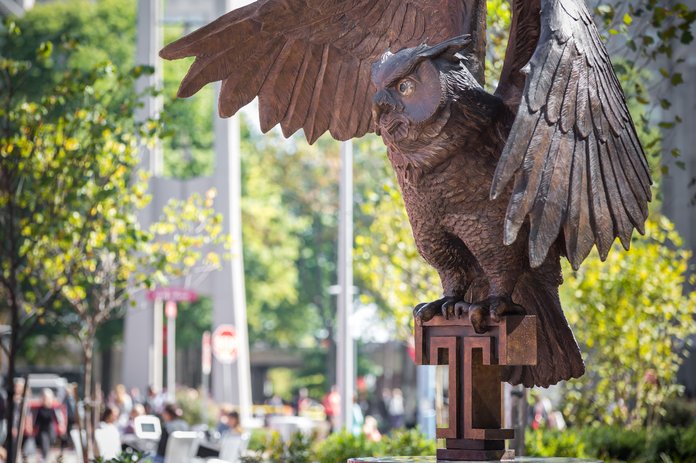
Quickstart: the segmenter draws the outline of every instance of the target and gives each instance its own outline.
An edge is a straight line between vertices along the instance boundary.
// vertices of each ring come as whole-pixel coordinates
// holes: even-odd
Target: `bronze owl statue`
[[[619,82],[584,0],[511,0],[513,17],[503,69],[494,95],[484,90],[486,1],[480,0],[261,0],[226,15],[162,49],[161,56],[170,59],[197,57],[180,87],[179,96],[188,97],[210,82],[222,81],[219,106],[221,116],[231,116],[258,95],[262,130],[267,131],[279,123],[286,137],[302,128],[311,144],[325,131],[342,141],[374,131],[381,136],[398,179],[419,253],[440,273],[444,298],[415,307],[414,315],[423,319],[468,316],[478,333],[486,332],[489,321],[515,312],[537,315],[538,359],[536,366],[509,367],[504,378],[512,384],[546,386],[584,374],[583,358],[561,308],[558,291],[562,278],[560,258],[566,257],[576,269],[595,245],[604,260],[617,236],[627,250],[634,227],[643,233],[653,181]]]

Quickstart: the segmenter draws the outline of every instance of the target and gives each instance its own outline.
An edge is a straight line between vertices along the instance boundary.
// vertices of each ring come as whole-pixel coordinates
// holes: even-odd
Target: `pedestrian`
[[[352,415],[352,421],[353,425],[352,428],[352,432],[356,437],[362,433],[364,422],[364,416],[361,408],[356,397],[353,398]]]
[[[37,409],[34,421],[34,427],[38,446],[43,460],[45,461],[49,454],[51,446],[59,434],[62,426],[61,419],[54,406],[55,398],[53,391],[46,387],[42,392],[41,406]]]
[[[182,411],[174,404],[170,403],[163,406],[162,418],[163,424],[161,437],[157,449],[157,453],[153,459],[154,463],[164,463],[164,459],[166,451],[167,443],[169,436],[176,431],[187,431],[189,428],[188,424],[182,419]]]
[[[147,415],[153,414],[158,415],[162,412],[162,410],[164,400],[164,396],[155,389],[154,386],[148,386],[147,391],[147,395],[144,403]]]
[[[129,420],[126,426],[122,430],[122,434],[127,435],[135,435],[135,419],[140,416],[145,416],[145,407],[140,403],[135,403],[129,415]]]
[[[130,413],[133,407],[133,401],[123,384],[119,384],[115,387],[114,394],[114,403],[118,409],[117,422],[119,427],[123,428],[127,425]]]
[[[66,415],[66,427],[65,432],[61,440],[61,451],[65,448],[72,446],[71,440],[69,436],[72,429],[76,422],[76,404],[75,397],[77,389],[77,383],[70,383],[67,387],[65,396],[63,400],[63,406],[65,407]]]
[[[405,410],[402,392],[399,388],[395,388],[391,394],[391,399],[388,405],[388,410],[390,418],[391,429],[403,428],[405,424]]]
[[[298,395],[296,405],[296,416],[304,416],[305,412],[309,409],[312,403],[311,399],[309,397],[308,388],[302,388],[298,390]]]
[[[362,429],[363,433],[369,441],[378,442],[383,438],[378,428],[378,422],[373,416],[369,415],[365,417],[364,424]]]
[[[243,433],[243,429],[240,423],[240,414],[234,410],[229,412],[227,416],[228,418],[227,422],[228,426],[228,430],[227,433],[234,435],[240,435]]]
[[[102,413],[101,418],[99,425],[99,429],[106,429],[111,428],[118,429],[118,425],[119,415],[120,412],[118,407],[114,405],[107,405]]]
[[[326,420],[330,423],[330,432],[340,427],[340,423],[337,422],[340,414],[340,396],[337,389],[337,386],[334,385],[324,397],[322,401],[326,416]]]
[[[218,423],[216,424],[215,431],[220,435],[224,434],[230,430],[229,421],[229,415],[232,410],[231,406],[227,404],[222,404],[219,411]]]

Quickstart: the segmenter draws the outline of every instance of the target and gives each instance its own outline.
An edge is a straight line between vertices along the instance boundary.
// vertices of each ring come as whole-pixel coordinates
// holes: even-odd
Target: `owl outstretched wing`
[[[505,244],[514,242],[522,225],[528,217],[530,226],[529,243],[531,265],[536,268],[544,261],[551,245],[562,235],[569,261],[576,270],[596,243],[602,260],[606,257],[616,236],[627,250],[634,227],[643,233],[651,194],[651,180],[648,164],[626,104],[625,98],[595,24],[583,0],[513,0],[514,17],[505,64],[497,92],[517,113],[509,138],[499,161],[492,185],[491,196],[495,198],[504,192],[507,184],[514,178],[514,185],[505,220]]]
[[[302,128],[311,144],[328,129],[334,138],[344,140],[361,136],[373,129],[371,109],[373,93],[370,76],[372,63],[389,48],[396,50],[427,42],[436,43],[455,36],[473,32],[482,36],[477,42],[480,57],[484,51],[483,28],[471,26],[486,21],[480,9],[486,0],[363,0],[351,1],[329,0],[261,0],[233,11],[165,47],[160,54],[164,59],[177,59],[192,56],[196,58],[180,87],[179,96],[188,98],[209,82],[222,81],[219,109],[221,116],[231,116],[257,96],[259,100],[261,129],[266,132],[279,123],[286,137]]]

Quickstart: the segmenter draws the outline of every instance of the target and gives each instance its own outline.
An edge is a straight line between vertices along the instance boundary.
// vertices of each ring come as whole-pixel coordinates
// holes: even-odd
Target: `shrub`
[[[696,401],[679,397],[670,400],[665,403],[665,413],[661,420],[661,424],[665,425],[669,425],[677,427],[688,427],[696,421]]]
[[[191,388],[184,388],[176,391],[176,404],[181,408],[182,414],[182,418],[191,426],[202,423],[211,428],[215,427],[219,413],[219,407],[211,400],[203,401],[201,392]]]
[[[564,416],[572,418],[572,424],[577,426],[606,425],[628,426],[636,428],[660,424],[667,411],[667,404],[681,393],[683,388],[676,381],[676,373],[684,359],[685,348],[696,329],[696,293],[685,292],[691,253],[682,247],[683,243],[671,222],[662,216],[647,220],[645,237],[634,236],[630,253],[615,248],[603,263],[594,250],[577,272],[566,266],[564,271],[565,283],[561,288],[561,296],[568,320],[574,331],[584,354],[587,372],[581,379],[565,383]]]
[[[145,459],[145,454],[140,452],[135,451],[131,449],[127,449],[122,452],[113,459],[106,460],[101,457],[98,457],[94,460],[98,463],[137,463]]]
[[[435,455],[436,449],[436,441],[427,438],[417,429],[403,430],[395,430],[389,435],[384,437],[380,444],[381,448],[379,454],[387,456],[430,456]]]
[[[269,440],[272,436],[272,431],[265,428],[251,430],[250,439],[247,447],[249,451],[258,452],[262,452],[267,449]]]
[[[561,432],[545,430],[527,432],[525,441],[528,455],[538,457],[576,457],[595,458],[610,462],[650,463],[657,462],[690,463],[696,461],[696,423],[687,428],[681,428],[668,426],[645,429],[629,429],[617,426],[600,426],[584,429],[572,428]]]
[[[532,456],[547,457],[573,457],[578,458],[587,457],[584,446],[585,445],[579,434],[571,432],[567,432],[544,430],[546,431],[527,431],[525,438],[527,453]]]
[[[588,452],[591,456],[607,460],[632,461],[640,460],[645,453],[646,438],[645,431],[640,429],[630,430],[626,430],[622,428],[610,426],[603,426],[588,429],[582,432],[582,439]]]
[[[680,446],[681,456],[684,461],[696,461],[696,424],[692,424],[692,425],[681,433],[680,438]]]
[[[317,444],[316,451],[316,460],[320,463],[344,463],[350,458],[374,456],[379,454],[379,444],[368,440],[365,435],[361,434],[357,436],[345,431],[330,435],[326,440]]]

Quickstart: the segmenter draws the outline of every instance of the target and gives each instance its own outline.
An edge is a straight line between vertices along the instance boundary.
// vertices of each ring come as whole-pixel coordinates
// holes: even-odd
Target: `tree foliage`
[[[133,115],[141,97],[134,90],[134,81],[150,69],[140,67],[119,70],[109,62],[97,63],[88,68],[69,67],[45,85],[32,88],[34,72],[54,59],[70,59],[81,51],[80,45],[71,40],[41,42],[32,57],[25,59],[17,43],[23,43],[23,35],[15,22],[7,21],[2,31],[1,89],[3,97],[0,121],[0,285],[8,297],[0,299],[0,306],[8,315],[12,329],[9,376],[14,377],[14,363],[24,338],[38,322],[48,321],[61,324],[80,341],[85,357],[85,394],[90,398],[92,352],[98,327],[122,311],[135,292],[181,277],[191,279],[221,267],[220,247],[228,240],[222,232],[222,217],[212,209],[214,191],[205,196],[193,195],[188,200],[172,201],[165,207],[162,219],[146,230],[139,225],[138,214],[148,203],[145,181],[136,176],[142,146],[158,135],[158,121],[135,121]],[[12,381],[8,381],[11,395]]]
[[[690,253],[682,248],[682,242],[673,225],[665,217],[647,222],[645,237],[634,238],[631,251],[626,253],[616,248],[603,264],[595,251],[577,272],[573,272],[568,264],[565,268],[566,281],[562,288],[562,297],[568,320],[573,327],[586,359],[587,372],[580,380],[570,381],[565,386],[566,416],[577,424],[603,423],[634,427],[659,423],[664,414],[666,401],[679,393],[683,388],[675,383],[677,371],[683,360],[683,353],[690,337],[696,333],[696,293],[684,294]]]
[[[426,263],[418,253],[396,179],[386,158],[385,149],[381,141],[375,137],[366,137],[365,141],[359,145],[359,156],[374,159],[382,160],[374,176],[379,178],[370,189],[363,189],[356,229],[355,248],[355,274],[361,285],[361,299],[363,303],[376,303],[382,310],[384,316],[394,320],[395,333],[403,340],[411,336],[412,310],[415,305],[421,302],[438,299],[439,295],[439,277],[434,269]]]
[[[0,34],[0,92],[2,96],[0,120],[0,285],[8,297],[1,299],[0,304],[12,327],[8,377],[13,378],[16,355],[25,336],[58,305],[64,289],[72,284],[93,237],[89,229],[101,203],[111,195],[113,185],[123,181],[130,163],[136,162],[139,141],[149,136],[151,126],[136,124],[131,116],[137,104],[137,95],[131,91],[114,105],[115,93],[108,88],[132,88],[132,82],[146,69],[136,68],[119,71],[108,63],[97,63],[89,69],[69,69],[57,75],[54,82],[35,92],[28,88],[37,69],[44,68],[56,55],[67,56],[78,50],[74,42],[42,42],[31,57],[18,56],[23,35],[12,20],[3,24]],[[12,403],[7,417],[12,418]],[[13,382],[8,381],[9,395]]]

